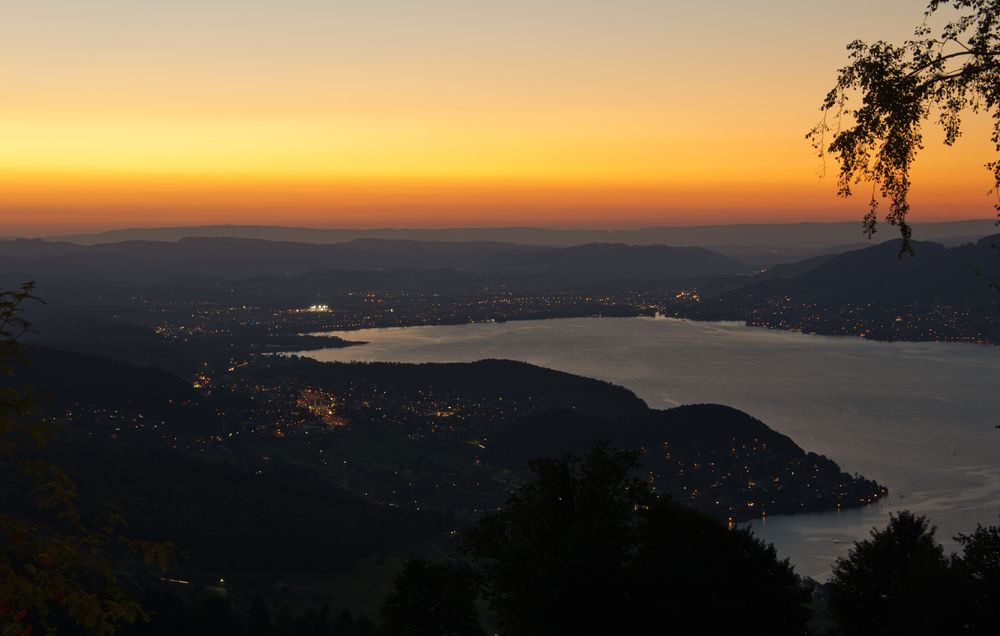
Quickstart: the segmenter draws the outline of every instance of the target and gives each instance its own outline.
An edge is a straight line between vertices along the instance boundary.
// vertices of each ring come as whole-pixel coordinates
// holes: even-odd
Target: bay
[[[853,541],[865,538],[873,526],[884,526],[891,512],[906,509],[929,516],[946,548],[955,549],[954,534],[973,531],[977,523],[998,523],[1000,504],[1000,398],[1000,347],[949,343],[872,342],[859,338],[817,336],[755,328],[732,322],[699,322],[661,318],[581,318],[334,332],[330,334],[370,343],[362,346],[301,353],[323,361],[459,362],[491,358],[513,359],[612,382],[629,388],[655,408],[668,408],[682,404],[719,403],[741,409],[788,436],[805,449],[829,456],[849,472],[859,472],[889,487],[891,496],[878,507],[772,518],[752,524],[754,532],[791,559],[799,573],[825,581],[835,558],[847,553]]]

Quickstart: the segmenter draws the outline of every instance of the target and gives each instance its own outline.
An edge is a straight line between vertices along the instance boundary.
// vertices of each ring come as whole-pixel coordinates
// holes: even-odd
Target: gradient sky
[[[306,0],[0,0],[0,234],[47,233],[128,226],[242,223],[336,227],[528,225],[558,227],[599,227],[862,218],[868,196],[841,202],[803,134],[819,119],[818,104],[846,59],[843,46],[853,38],[903,40],[921,18],[924,2],[909,0],[671,2],[666,0],[368,0],[353,2]],[[913,219],[988,218],[993,214],[990,176],[981,165],[992,156],[987,120],[978,120],[955,148],[942,148],[932,133],[914,172]]]

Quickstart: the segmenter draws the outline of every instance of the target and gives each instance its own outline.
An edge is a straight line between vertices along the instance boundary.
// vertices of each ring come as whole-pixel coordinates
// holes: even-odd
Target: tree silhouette
[[[394,588],[387,597],[381,609],[382,624],[381,629],[386,636],[479,636],[485,633],[480,624],[476,607],[477,583],[475,575],[466,565],[457,563],[432,563],[422,559],[414,559],[406,562],[394,581]]]
[[[981,634],[1000,634],[1000,526],[980,526],[970,535],[960,534],[956,539],[962,546],[962,553],[954,562],[953,566],[957,573],[962,622],[966,633]]]
[[[837,559],[830,584],[830,607],[832,616],[847,636],[877,634],[938,634],[953,633],[950,628],[955,626],[954,599],[948,562],[941,546],[935,539],[935,529],[925,517],[904,511],[892,516],[885,530],[872,529],[871,538],[856,543],[848,556]]]
[[[838,194],[850,197],[854,184],[872,182],[873,190],[863,228],[870,237],[877,229],[879,196],[890,202],[884,221],[899,228],[903,241],[902,250],[908,250],[912,230],[907,222],[910,169],[923,141],[921,126],[931,118],[943,129],[947,146],[953,144],[961,134],[961,117],[968,111],[987,113],[995,120],[991,139],[1000,153],[1000,0],[931,0],[926,9],[924,22],[915,29],[914,38],[899,45],[878,41],[870,44],[857,40],[848,45],[850,63],[839,70],[836,84],[822,101],[823,120],[807,134],[821,155],[832,154],[839,164]],[[955,14],[935,35],[926,21],[949,8]],[[1000,161],[994,160],[985,164],[994,176],[994,193],[1000,195]],[[860,104],[854,105],[855,94],[860,93]]]
[[[538,478],[516,489],[502,509],[486,515],[466,534],[464,548],[482,570],[485,595],[504,634],[659,633],[675,628],[678,633],[717,634],[766,624],[770,634],[804,634],[808,613],[803,606],[810,595],[801,587],[788,562],[777,560],[774,550],[745,531],[730,531],[718,521],[654,494],[646,482],[636,477],[637,455],[598,444],[583,459],[537,460],[530,463]]]
[[[112,634],[118,625],[134,621],[143,615],[139,604],[123,589],[119,579],[132,557],[166,567],[172,553],[169,545],[128,540],[117,533],[125,521],[114,508],[89,523],[83,518],[74,503],[77,495],[74,483],[66,473],[40,456],[40,450],[55,438],[55,428],[38,414],[35,400],[10,386],[0,386],[0,479],[19,485],[26,496],[17,501],[5,501],[0,513],[0,634],[30,634],[33,629],[48,631],[61,623],[90,634]],[[23,315],[25,303],[34,299],[31,283],[14,291],[0,291],[0,376],[15,374],[16,366],[25,362],[18,342],[32,327]]]

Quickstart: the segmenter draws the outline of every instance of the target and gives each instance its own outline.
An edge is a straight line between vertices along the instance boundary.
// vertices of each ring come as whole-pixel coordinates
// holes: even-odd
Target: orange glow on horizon
[[[803,137],[818,117],[818,106],[851,39],[905,38],[922,16],[911,0],[886,0],[878,18],[859,23],[849,17],[869,8],[859,0],[850,0],[833,16],[802,3],[722,1],[706,7],[630,0],[530,3],[431,1],[419,7],[401,0],[373,0],[369,3],[302,3],[294,9],[271,0],[151,3],[100,8],[38,0],[13,6],[0,27],[0,55],[5,61],[0,123],[0,235],[202,224],[252,224],[330,227],[468,227],[479,226],[618,227],[819,220],[861,220],[869,194],[862,185],[853,199],[837,200],[833,178],[818,179],[821,164]],[[994,214],[986,163],[993,155],[987,117],[971,120],[955,148],[945,148],[931,129],[913,175],[913,220],[989,218]]]

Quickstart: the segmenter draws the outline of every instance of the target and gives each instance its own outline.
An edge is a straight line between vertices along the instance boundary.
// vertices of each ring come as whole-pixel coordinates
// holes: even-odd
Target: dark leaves
[[[994,120],[992,140],[1000,151],[1000,0],[932,0],[927,7],[925,19],[949,6],[957,15],[943,26],[936,38],[926,21],[915,30],[915,38],[900,46],[880,41],[870,44],[858,40],[848,44],[849,64],[839,70],[836,84],[822,101],[823,120],[806,135],[823,158],[830,153],[839,163],[838,196],[851,197],[853,184],[873,183],[873,192],[863,226],[869,238],[881,222],[898,227],[903,240],[901,252],[910,251],[911,228],[907,222],[911,167],[922,146],[921,126],[936,113],[935,123],[943,130],[946,144],[952,145],[962,133],[962,116],[970,112],[989,112]],[[1000,186],[1000,160],[985,164],[994,175],[994,193]],[[884,216],[880,219],[878,210],[881,199],[889,203]]]

